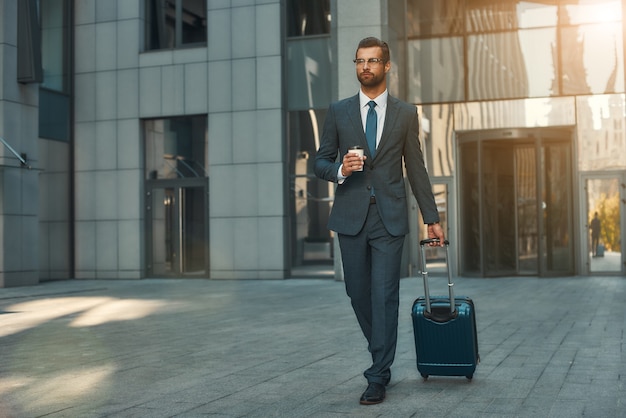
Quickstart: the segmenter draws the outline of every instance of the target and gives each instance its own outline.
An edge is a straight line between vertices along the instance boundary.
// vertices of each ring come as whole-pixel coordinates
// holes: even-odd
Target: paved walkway
[[[412,417],[626,417],[626,278],[620,277],[457,279],[457,293],[471,295],[476,302],[481,361],[471,382],[463,378],[432,377],[423,382],[416,369],[410,310],[414,298],[423,291],[417,278],[403,278],[398,351],[385,403],[363,407],[357,402],[366,385],[361,372],[368,364],[368,354],[341,282],[328,279],[297,279],[278,281],[159,280],[121,281],[69,281],[46,283],[32,287],[0,289],[0,417]],[[430,286],[437,293],[437,282]]]

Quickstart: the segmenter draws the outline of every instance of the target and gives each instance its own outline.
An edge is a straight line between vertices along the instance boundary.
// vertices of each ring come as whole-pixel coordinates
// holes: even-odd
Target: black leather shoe
[[[384,401],[386,392],[384,385],[377,383],[369,383],[367,388],[360,398],[360,404],[365,405],[370,405],[382,403]]]

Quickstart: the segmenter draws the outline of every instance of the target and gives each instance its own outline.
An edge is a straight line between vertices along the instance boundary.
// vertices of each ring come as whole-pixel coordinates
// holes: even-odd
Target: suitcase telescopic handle
[[[440,242],[439,238],[430,238],[419,241],[421,246],[422,246],[426,244],[434,243],[438,243]],[[449,246],[449,242],[448,240],[444,240],[444,244],[445,246]]]
[[[428,238],[420,241],[422,269],[422,276],[424,285],[426,308],[426,312],[431,313],[431,304],[428,283],[428,274],[426,266],[425,244],[438,243],[441,241],[437,238]],[[450,303],[450,312],[453,316],[455,312],[455,302],[453,289],[454,283],[452,282],[450,269],[449,256],[449,240],[444,240],[446,267],[448,282],[448,287]]]

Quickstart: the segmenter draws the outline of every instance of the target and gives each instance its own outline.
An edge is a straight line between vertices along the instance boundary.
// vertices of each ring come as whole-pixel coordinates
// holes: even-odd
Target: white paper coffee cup
[[[358,156],[360,157],[362,161],[364,156],[364,151],[363,147],[359,146],[353,146],[348,149],[348,153],[360,155]],[[353,170],[356,171],[363,171],[363,167],[360,168],[362,169],[357,170]]]

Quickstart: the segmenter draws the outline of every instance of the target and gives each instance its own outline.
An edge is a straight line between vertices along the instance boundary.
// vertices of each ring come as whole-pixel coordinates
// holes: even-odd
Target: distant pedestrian
[[[590,224],[591,235],[592,245],[592,253],[593,257],[598,256],[598,249],[601,227],[601,222],[598,216],[598,212],[595,212]]]

